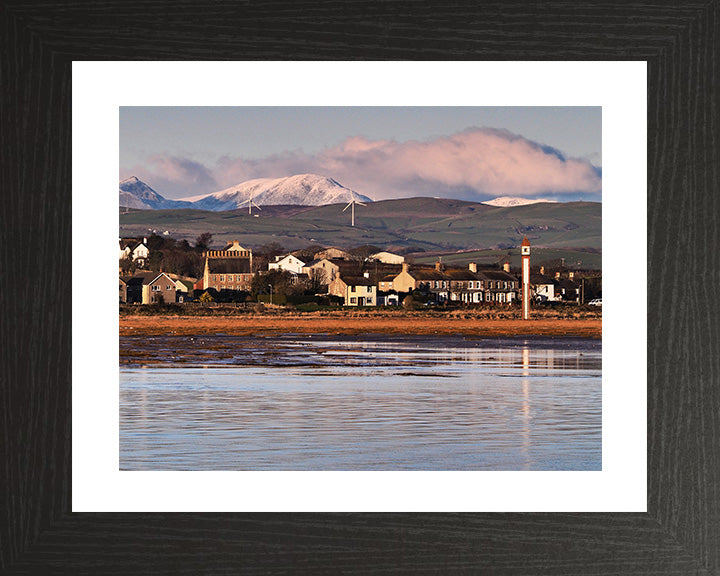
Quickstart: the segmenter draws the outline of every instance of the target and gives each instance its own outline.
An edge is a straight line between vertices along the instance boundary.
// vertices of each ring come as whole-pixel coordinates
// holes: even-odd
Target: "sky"
[[[601,107],[120,107],[120,180],[136,175],[164,197],[174,199],[215,192],[254,178],[277,178],[310,172],[333,178],[341,184],[375,200],[420,196],[430,196],[482,201],[502,196],[516,196],[564,201],[577,200],[601,201],[602,129]]]

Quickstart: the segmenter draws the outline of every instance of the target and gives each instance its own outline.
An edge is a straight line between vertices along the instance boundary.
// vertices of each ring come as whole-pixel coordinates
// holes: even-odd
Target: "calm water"
[[[587,339],[513,339],[493,340],[409,338],[365,340],[315,337],[244,338],[219,336],[189,341],[185,338],[124,339],[120,347],[126,351],[120,371],[120,468],[126,470],[601,470],[601,342]],[[172,352],[190,346],[190,356],[178,356]]]

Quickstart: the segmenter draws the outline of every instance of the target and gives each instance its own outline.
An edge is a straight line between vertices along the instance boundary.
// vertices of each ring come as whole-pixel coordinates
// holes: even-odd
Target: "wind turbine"
[[[249,199],[239,204],[238,207],[242,206],[242,205],[248,203],[249,215],[252,215],[252,207],[254,206],[259,210],[261,210],[260,206],[256,204],[253,200],[253,194],[252,190]]]
[[[351,200],[348,204],[343,210],[343,212],[347,210],[349,208],[351,208],[351,226],[355,227],[354,226],[354,213],[355,205],[357,204],[362,206],[366,206],[367,205],[363,203],[356,200],[354,196],[352,191],[350,192],[351,196]]]

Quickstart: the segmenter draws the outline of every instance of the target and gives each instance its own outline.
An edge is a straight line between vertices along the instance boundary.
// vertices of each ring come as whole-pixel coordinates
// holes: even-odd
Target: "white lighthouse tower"
[[[527,237],[524,237],[521,246],[522,268],[522,297],[523,319],[525,320],[529,319],[530,279],[530,243]]]

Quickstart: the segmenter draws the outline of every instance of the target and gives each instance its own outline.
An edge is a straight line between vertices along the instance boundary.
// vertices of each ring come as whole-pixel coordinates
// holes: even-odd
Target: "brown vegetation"
[[[128,315],[120,317],[120,335],[144,336],[217,334],[238,335],[267,335],[275,333],[298,333],[428,335],[505,336],[544,336],[561,337],[570,336],[600,338],[602,333],[602,320],[598,313],[579,313],[562,317],[539,314],[529,321],[523,321],[512,311],[478,311],[426,312],[393,311],[383,314],[360,310],[354,312],[346,311],[334,313],[325,312],[300,314],[296,313],[199,316],[156,316],[152,317]]]

